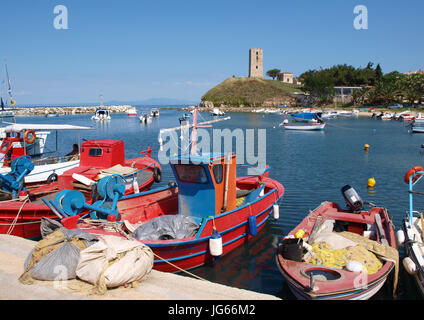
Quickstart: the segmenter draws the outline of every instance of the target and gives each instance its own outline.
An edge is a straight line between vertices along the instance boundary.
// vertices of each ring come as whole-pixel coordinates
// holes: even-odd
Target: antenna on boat
[[[191,124],[181,125],[177,127],[166,129],[161,129],[159,132],[159,138],[158,140],[160,145],[160,149],[162,152],[163,147],[162,142],[163,144],[162,135],[162,134],[168,132],[172,131],[181,130],[182,133],[184,129],[192,129],[191,140],[191,147],[192,145],[191,154],[193,155],[197,154],[197,129],[199,128],[203,128],[212,127],[211,124],[214,123],[222,121],[231,119],[231,117],[227,117],[220,119],[212,120],[199,123],[197,123],[198,115],[198,106],[195,106],[195,108],[193,116],[193,123]]]

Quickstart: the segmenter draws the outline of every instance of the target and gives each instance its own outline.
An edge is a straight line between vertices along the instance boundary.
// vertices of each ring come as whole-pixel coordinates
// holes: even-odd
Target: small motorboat
[[[423,193],[414,191],[413,188],[417,183],[421,181],[424,173],[423,167],[419,166],[415,166],[406,173],[403,181],[409,185],[409,209],[408,216],[403,221],[401,230],[397,231],[398,244],[405,247],[405,257],[403,260],[403,265],[408,274],[413,277],[423,298],[424,296],[424,222],[422,210],[418,211],[413,209],[414,205],[413,196],[415,194],[419,195]]]
[[[411,127],[411,132],[414,133],[424,133],[424,126],[422,125],[419,126],[413,125]]]
[[[320,118],[325,119],[333,119],[337,118],[338,113],[336,112],[338,111],[326,111],[328,112],[323,112],[320,116]]]
[[[287,118],[282,124],[285,130],[298,130],[307,131],[324,130],[326,123],[319,123],[299,124],[289,124]]]
[[[413,122],[414,126],[416,124],[424,124],[424,117],[421,112],[420,113],[419,112],[415,118],[414,118]]]
[[[343,209],[335,203],[325,202],[309,213],[307,217],[282,240],[277,249],[276,262],[279,269],[285,278],[290,289],[298,299],[313,300],[345,300],[368,299],[378,292],[386,281],[392,270],[396,270],[393,293],[396,291],[398,271],[398,254],[394,227],[386,209],[381,207],[373,207],[368,211],[363,210],[364,203],[354,189],[347,185],[342,188],[343,195],[348,205],[348,209]]]
[[[394,114],[390,112],[385,112],[381,115],[380,119],[383,120],[392,120],[394,116]]]
[[[145,113],[146,114],[142,114],[139,118],[140,122],[146,124],[148,124],[152,122],[152,118],[149,114]]]
[[[151,114],[150,112],[151,117],[159,117],[159,110],[158,108],[154,108],[151,110]]]
[[[111,117],[110,112],[108,109],[104,108],[97,108],[94,115],[90,118],[93,120],[99,121],[106,120],[111,120]]]
[[[137,109],[135,107],[132,107],[128,108],[126,113],[127,113],[128,116],[137,116]]]
[[[59,117],[60,116],[59,113],[47,113],[46,112],[45,117],[49,118],[50,117]]]
[[[213,108],[212,112],[211,110],[211,115],[214,116],[225,116],[225,112],[224,112],[218,108]]]

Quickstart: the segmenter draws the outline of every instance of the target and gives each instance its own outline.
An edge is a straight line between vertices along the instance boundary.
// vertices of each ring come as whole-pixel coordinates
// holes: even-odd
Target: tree
[[[276,77],[277,78],[281,71],[280,69],[272,69],[270,70],[269,70],[266,72],[267,76],[271,77],[271,79],[272,77],[274,81]]]
[[[380,81],[383,77],[383,75],[382,70],[380,65],[379,63],[376,67],[375,72],[375,77],[376,81]]]
[[[334,89],[334,80],[331,75],[327,72],[323,72],[323,68],[320,71],[310,70],[302,74],[300,78],[304,84],[303,89],[304,91],[309,93],[313,104],[319,104],[317,105],[325,104],[331,102],[335,94]]]

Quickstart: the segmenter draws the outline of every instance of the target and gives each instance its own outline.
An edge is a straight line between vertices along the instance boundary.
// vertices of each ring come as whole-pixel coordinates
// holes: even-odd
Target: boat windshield
[[[190,165],[177,164],[175,167],[178,177],[179,180],[183,182],[198,183],[207,184],[208,180],[206,172],[204,168],[204,167],[197,165]]]

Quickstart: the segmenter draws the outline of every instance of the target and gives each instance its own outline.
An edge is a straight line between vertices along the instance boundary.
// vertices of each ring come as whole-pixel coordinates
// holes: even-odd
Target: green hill
[[[269,80],[254,78],[229,78],[208,91],[202,98],[202,102],[211,101],[214,105],[218,106],[222,104],[229,106],[239,106],[256,107],[263,106],[268,107],[277,106],[281,104],[293,105],[297,102],[292,93],[301,92],[301,87],[292,84],[288,84],[275,80]]]

